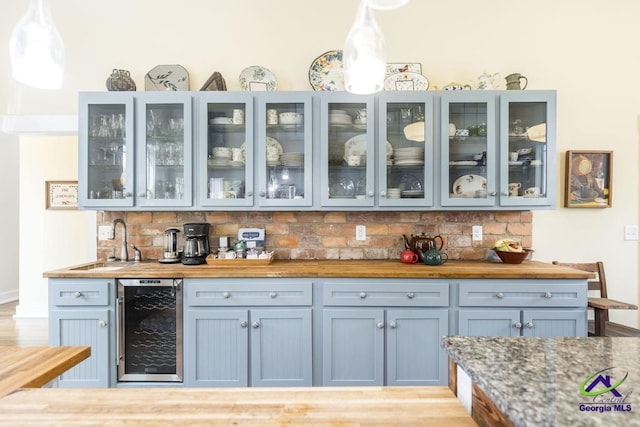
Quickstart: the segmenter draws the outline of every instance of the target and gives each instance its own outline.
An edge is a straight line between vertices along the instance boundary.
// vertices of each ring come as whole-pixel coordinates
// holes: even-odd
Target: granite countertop
[[[45,272],[43,277],[58,278],[182,278],[277,277],[323,277],[346,278],[437,278],[538,279],[586,279],[592,277],[591,273],[537,261],[527,261],[517,265],[486,261],[466,261],[454,260],[438,266],[427,266],[422,263],[412,264],[404,264],[397,260],[277,260],[267,265],[253,264],[247,260],[229,260],[227,264],[210,264],[185,266],[181,264],[161,264],[156,261],[132,262],[108,262],[99,261]]]
[[[443,337],[442,345],[454,361],[469,375],[472,380],[516,426],[640,426],[640,339],[599,337],[577,338]],[[581,395],[582,382],[586,391],[601,392],[606,388],[598,379],[600,375],[614,385],[625,377],[628,372],[628,378],[613,390],[594,396]],[[599,374],[588,380],[590,375]],[[596,381],[595,387],[588,388]]]

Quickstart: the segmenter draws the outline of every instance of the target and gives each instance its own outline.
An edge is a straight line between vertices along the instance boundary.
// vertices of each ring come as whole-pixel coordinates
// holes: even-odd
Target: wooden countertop
[[[305,278],[322,277],[345,278],[455,278],[522,279],[584,279],[592,277],[591,273],[536,261],[529,261],[516,265],[485,261],[465,261],[453,260],[439,266],[427,266],[422,263],[412,264],[404,264],[397,260],[355,260],[351,261],[277,260],[269,265],[249,265],[229,260],[229,266],[209,265],[185,266],[181,264],[163,264],[153,261],[147,261],[140,263],[96,262],[45,272],[43,277],[56,278],[197,278],[294,277]],[[92,264],[101,266],[91,269]]]
[[[20,388],[35,387],[41,387],[61,374],[90,356],[90,347],[81,346],[75,347],[70,346],[62,347],[34,347],[0,346],[0,397]]]
[[[147,388],[142,392],[138,389],[40,389],[20,390],[0,399],[0,411],[3,422],[18,425],[59,425],[108,424],[145,426],[188,425],[280,426],[284,425],[363,426],[383,425],[422,426],[427,425],[455,427],[476,425],[452,392],[444,387],[339,387],[285,388]]]

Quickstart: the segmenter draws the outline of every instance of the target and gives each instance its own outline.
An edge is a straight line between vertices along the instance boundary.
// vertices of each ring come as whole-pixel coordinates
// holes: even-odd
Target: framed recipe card
[[[78,181],[46,181],[46,209],[51,210],[68,210],[77,209],[78,205]]]

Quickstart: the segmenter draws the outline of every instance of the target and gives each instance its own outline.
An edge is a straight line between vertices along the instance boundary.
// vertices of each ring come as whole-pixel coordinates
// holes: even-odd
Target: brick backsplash
[[[444,250],[450,259],[485,259],[491,255],[490,249],[496,240],[509,237],[519,241],[526,247],[532,246],[532,211],[436,211],[432,212],[402,211],[339,211],[321,212],[317,211],[279,212],[112,212],[100,211],[97,217],[97,225],[111,225],[114,218],[123,218],[127,225],[128,243],[141,249],[144,259],[158,259],[162,257],[165,228],[173,227],[183,230],[182,224],[192,222],[206,222],[211,224],[210,240],[212,251],[216,251],[219,236],[232,236],[232,241],[236,241],[238,228],[255,227],[266,229],[266,249],[275,251],[277,259],[397,259],[404,248],[403,234],[407,235],[425,233],[431,236],[440,234],[445,241]],[[97,241],[97,258],[103,259],[112,254],[118,255],[121,241],[121,230],[118,226],[115,240]],[[483,225],[483,241],[473,242],[471,238],[473,225]],[[358,241],[355,237],[355,227],[359,224],[366,225],[366,241]]]

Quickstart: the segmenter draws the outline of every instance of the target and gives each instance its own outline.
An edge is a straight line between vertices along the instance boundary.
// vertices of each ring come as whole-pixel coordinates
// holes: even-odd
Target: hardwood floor
[[[40,319],[12,319],[16,311],[17,301],[0,305],[0,346],[8,345],[31,346],[39,346],[48,345],[48,319],[44,318]]]

